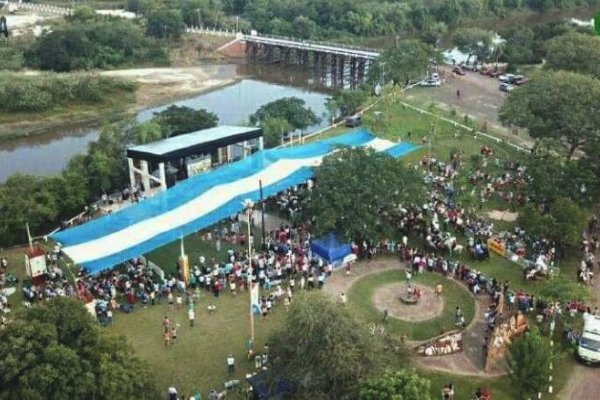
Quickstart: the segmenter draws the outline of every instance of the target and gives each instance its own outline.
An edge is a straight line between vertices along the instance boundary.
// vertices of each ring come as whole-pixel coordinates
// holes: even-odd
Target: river
[[[250,76],[231,85],[223,87],[186,99],[169,103],[162,106],[145,109],[137,114],[138,121],[146,121],[152,118],[153,113],[162,111],[170,105],[187,106],[195,109],[204,108],[216,114],[219,118],[219,123],[234,125],[246,124],[249,116],[261,106],[277,99],[294,96],[305,100],[307,104],[321,119],[321,123],[308,129],[308,131],[313,131],[326,125],[326,114],[325,101],[328,96],[326,88],[313,84],[307,75],[295,70],[284,71],[280,68],[241,65],[237,70],[238,76]],[[6,181],[12,174],[53,175],[64,169],[72,156],[85,153],[89,143],[98,139],[99,127],[81,126],[58,132],[10,140],[0,141],[0,183]]]

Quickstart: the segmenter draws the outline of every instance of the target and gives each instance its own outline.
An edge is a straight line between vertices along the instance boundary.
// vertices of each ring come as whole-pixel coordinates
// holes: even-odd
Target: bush
[[[13,47],[6,47],[0,46],[0,70],[10,70],[14,71],[22,68],[24,63],[24,58],[23,51],[17,48]]]
[[[126,65],[157,62],[163,65],[168,56],[164,47],[158,44],[153,40],[145,37],[142,28],[130,21],[119,19],[110,19],[106,20],[92,20],[85,23],[75,22],[65,26],[56,27],[53,31],[37,39],[26,53],[26,62],[29,67],[62,72],[80,69],[109,68]]]
[[[123,92],[131,92],[136,88],[133,83],[106,77],[101,77],[91,74],[64,77],[66,76],[50,75],[23,78],[16,75],[8,75],[0,84],[0,91],[4,97],[4,101],[0,103],[0,111],[11,112],[38,112],[48,110],[58,105],[69,105],[75,103],[100,103],[110,96],[114,96]]]

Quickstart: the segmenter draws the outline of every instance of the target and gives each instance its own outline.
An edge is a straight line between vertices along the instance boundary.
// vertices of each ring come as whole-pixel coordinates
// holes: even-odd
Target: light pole
[[[248,280],[247,284],[250,297],[250,305],[249,309],[250,313],[250,335],[251,343],[254,344],[255,332],[254,328],[253,297],[253,282],[252,275],[253,277],[252,260],[252,247],[250,238],[251,236],[251,218],[253,210],[254,204],[251,199],[246,199],[243,203],[244,205],[247,219],[248,235],[247,239],[248,245]]]
[[[240,32],[239,31],[239,16],[236,16],[236,33]]]

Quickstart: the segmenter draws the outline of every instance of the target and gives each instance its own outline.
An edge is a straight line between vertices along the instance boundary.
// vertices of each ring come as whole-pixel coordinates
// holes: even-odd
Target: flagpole
[[[250,337],[252,345],[254,344],[255,335],[254,318],[252,298],[253,285],[253,281],[252,277],[253,273],[252,264],[252,249],[250,237],[251,235],[251,216],[253,203],[248,199],[246,202],[246,211],[247,221],[248,235],[247,239],[248,245],[248,290],[250,298]]]
[[[26,228],[30,250],[33,250],[32,238],[30,232],[30,230],[28,222],[26,222]]]

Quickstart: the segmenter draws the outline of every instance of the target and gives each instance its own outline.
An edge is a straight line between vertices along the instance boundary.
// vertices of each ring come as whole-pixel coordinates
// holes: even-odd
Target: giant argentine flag
[[[379,151],[385,151],[394,157],[400,157],[416,148],[408,143],[400,144],[377,138],[363,129],[350,133],[313,143],[295,147],[260,151],[245,159],[193,177],[164,192],[129,207],[79,226],[54,234],[52,238],[63,245],[62,249],[76,264],[86,267],[90,273],[97,273],[204,228],[243,210],[243,201],[247,198],[257,202],[260,198],[259,183],[261,179],[265,198],[305,181],[314,176],[313,167],[319,166],[324,156],[331,153],[338,146],[367,146]]]

